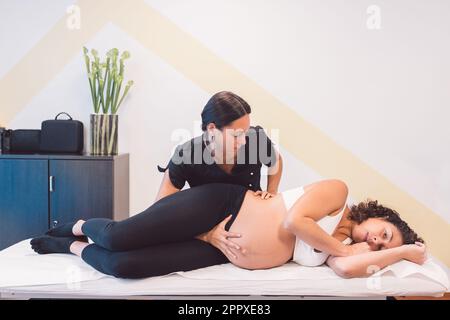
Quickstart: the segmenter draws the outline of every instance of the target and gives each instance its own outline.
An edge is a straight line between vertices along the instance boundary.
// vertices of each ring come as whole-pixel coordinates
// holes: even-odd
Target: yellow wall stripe
[[[83,45],[94,35],[110,20],[106,14],[110,5],[106,0],[95,1],[83,0],[78,3],[81,10],[81,29],[77,30],[69,30],[66,26],[66,21],[67,17],[63,16],[47,34],[30,50],[26,54],[0,81],[0,95],[2,103],[2,108],[0,114],[0,124],[5,125],[36,95],[61,71],[76,54],[81,54]]]

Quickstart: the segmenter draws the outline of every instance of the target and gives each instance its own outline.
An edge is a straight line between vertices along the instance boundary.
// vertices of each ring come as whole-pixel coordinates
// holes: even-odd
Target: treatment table
[[[390,296],[442,296],[449,288],[449,279],[444,270],[431,257],[422,267],[407,261],[402,261],[381,270],[366,278],[344,279],[338,276],[327,266],[306,267],[290,262],[280,267],[264,270],[247,270],[239,268],[229,263],[186,272],[176,272],[169,275],[136,280],[128,279],[118,279],[98,272],[75,256],[58,254],[38,255],[31,250],[27,239],[0,252],[0,299],[58,298],[73,299],[79,298],[110,299],[295,299],[385,299]]]

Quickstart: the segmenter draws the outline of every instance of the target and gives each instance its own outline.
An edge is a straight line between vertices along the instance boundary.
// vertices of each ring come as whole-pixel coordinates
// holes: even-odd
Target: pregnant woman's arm
[[[336,257],[330,256],[327,260],[327,264],[334,270],[336,274],[344,278],[363,277],[367,277],[387,266],[397,262],[403,259],[405,259],[415,263],[422,264],[426,261],[426,246],[418,241],[416,244],[407,245],[379,251],[374,251],[346,257]]]
[[[325,180],[310,185],[308,189],[305,189],[305,193],[300,197],[289,211],[285,223],[286,228],[298,237],[319,251],[325,252],[334,256],[347,256],[353,253],[351,246],[347,246],[337,239],[326,233],[317,223],[317,221],[328,215],[342,208],[345,204],[348,194],[348,190],[345,184],[338,180]]]

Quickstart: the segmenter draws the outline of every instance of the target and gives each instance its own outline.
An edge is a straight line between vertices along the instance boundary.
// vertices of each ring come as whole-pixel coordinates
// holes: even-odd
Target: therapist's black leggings
[[[125,220],[118,222],[108,219],[98,218],[87,220],[82,227],[82,232],[94,242],[85,248],[82,253],[82,259],[98,271],[121,278],[141,278],[162,275],[178,271],[186,271],[229,262],[222,252],[206,242],[196,239],[194,237],[208,231],[226,218],[230,214],[234,215],[225,228],[228,231],[242,204],[247,189],[243,186],[227,184],[219,184],[215,183],[200,186],[181,191],[159,200],[144,211]]]

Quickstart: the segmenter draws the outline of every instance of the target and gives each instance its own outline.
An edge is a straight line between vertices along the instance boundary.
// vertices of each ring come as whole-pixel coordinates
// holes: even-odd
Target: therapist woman
[[[248,103],[236,94],[226,91],[222,91],[213,95],[206,104],[201,114],[203,134],[177,147],[166,168],[158,167],[161,172],[165,172],[156,200],[182,190],[186,182],[192,187],[210,183],[226,183],[242,185],[255,192],[255,196],[259,196],[264,199],[268,199],[277,194],[282,172],[282,159],[271,141],[260,126],[250,127],[250,117],[251,109]],[[230,249],[240,250],[239,246],[227,239],[241,236],[224,230],[231,215],[207,233],[202,236],[207,238],[208,242],[223,251],[227,251],[230,255],[235,256]],[[263,164],[268,167],[267,190],[263,191],[260,186],[261,168]]]

